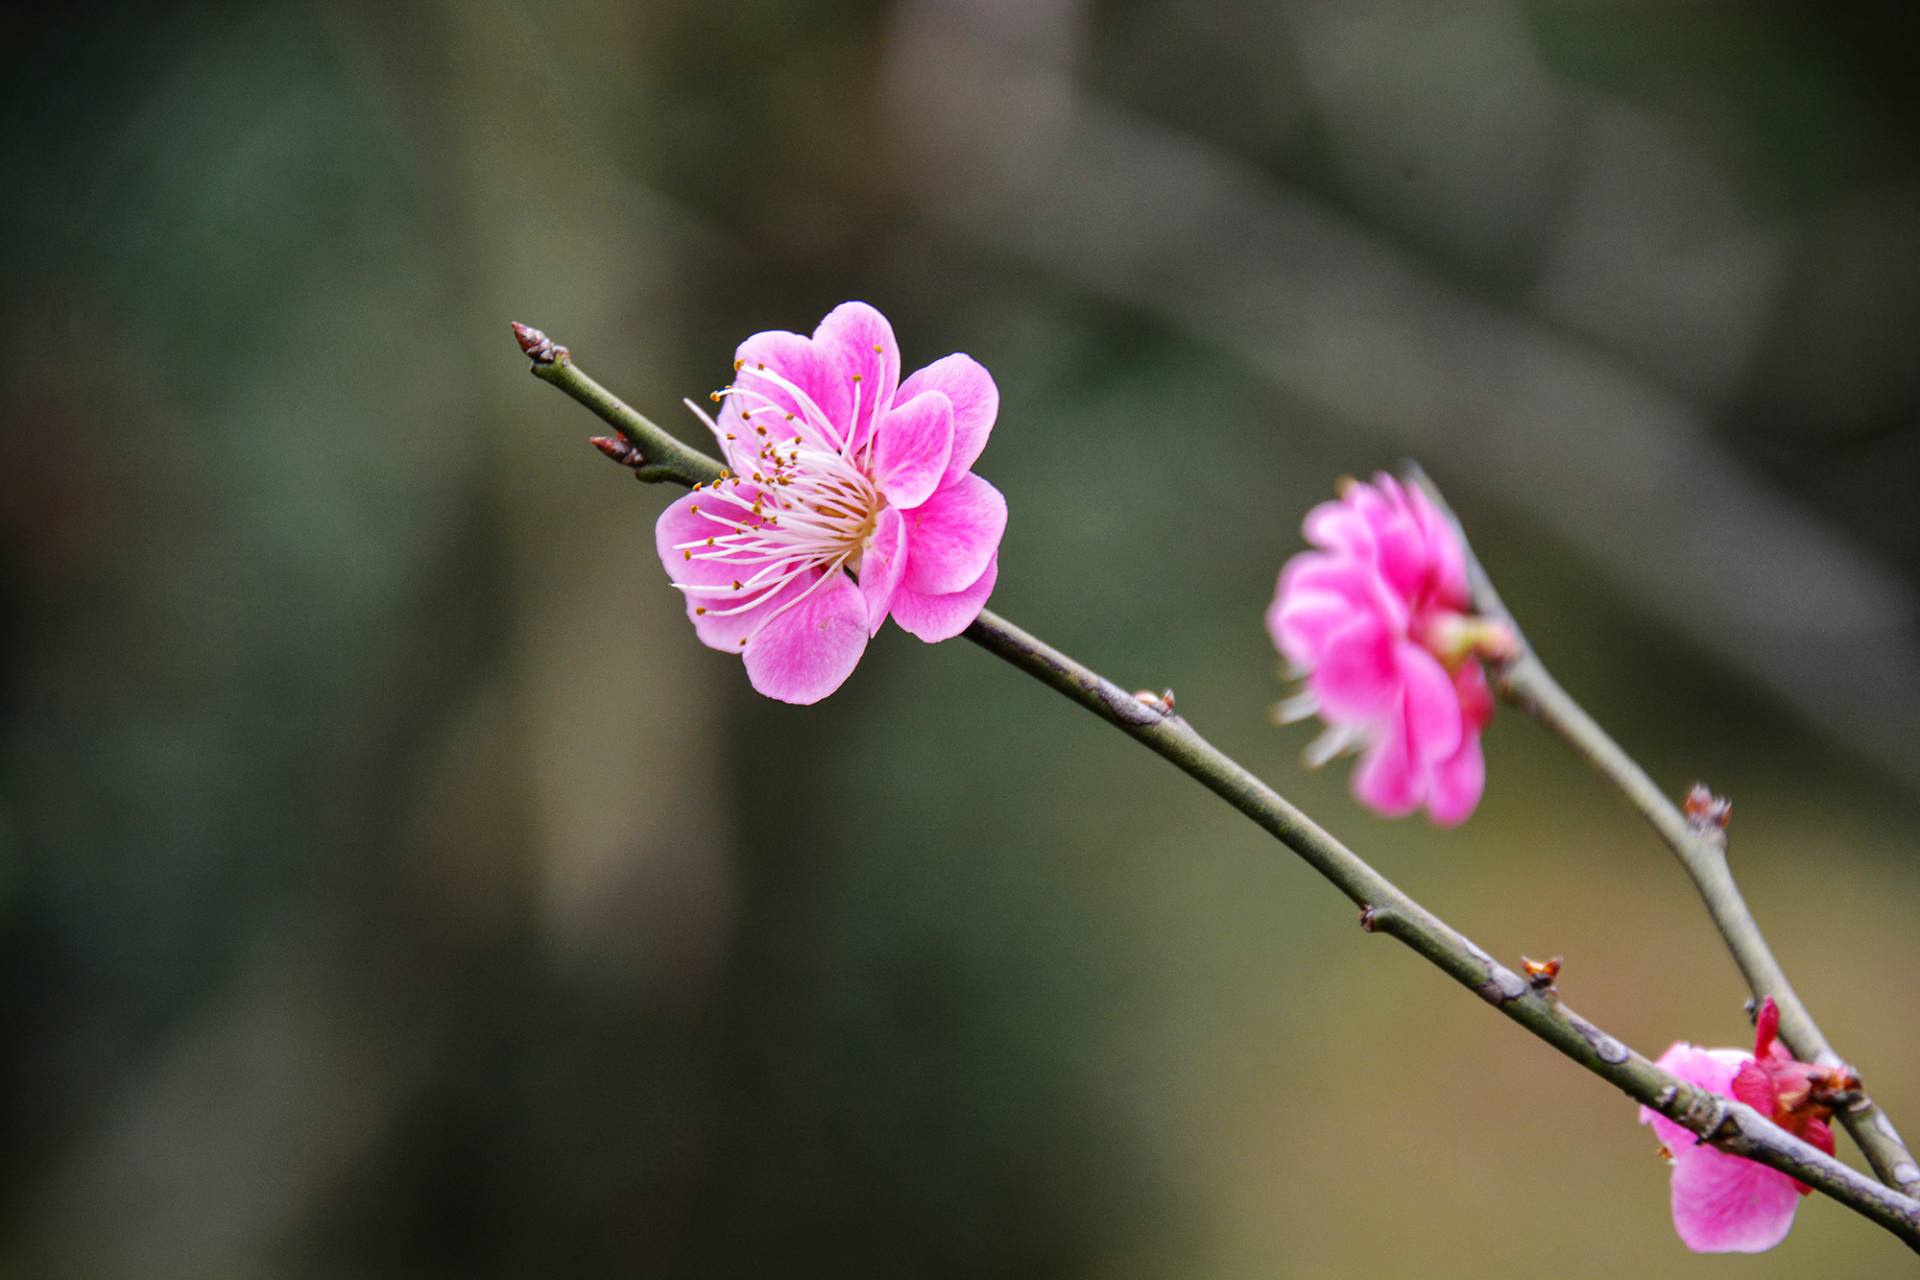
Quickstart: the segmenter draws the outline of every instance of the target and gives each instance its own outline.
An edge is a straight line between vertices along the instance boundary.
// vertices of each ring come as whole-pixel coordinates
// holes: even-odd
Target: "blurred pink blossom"
[[[1279,707],[1285,721],[1316,715],[1329,726],[1307,753],[1315,766],[1351,749],[1361,756],[1351,781],[1360,802],[1386,816],[1403,816],[1423,807],[1438,825],[1457,825],[1473,812],[1484,788],[1484,761],[1478,736],[1492,716],[1492,701],[1479,658],[1504,656],[1513,642],[1506,626],[1470,616],[1464,550],[1450,522],[1418,491],[1383,473],[1371,484],[1349,480],[1338,499],[1313,508],[1304,521],[1304,535],[1317,549],[1295,555],[1282,570],[1266,622],[1275,646],[1305,679],[1304,690]]]
[[[668,507],[656,525],[657,550],[673,584],[684,593],[697,635],[708,646],[742,655],[752,687],[770,697],[797,704],[814,703],[841,686],[887,617],[928,643],[953,638],[973,622],[993,589],[1007,512],[1003,495],[971,471],[998,414],[998,391],[988,372],[968,355],[948,355],[901,381],[898,351],[886,317],[865,303],[847,302],[829,313],[810,337],[778,330],[754,334],[736,349],[735,382],[711,397],[721,405],[717,422],[690,402],[720,443],[730,474],[711,486],[700,486]]]
[[[1776,1246],[1789,1232],[1799,1198],[1811,1189],[1789,1175],[1700,1142],[1692,1132],[1644,1105],[1639,1112],[1641,1123],[1652,1125],[1672,1166],[1671,1207],[1676,1231],[1687,1246],[1698,1252],[1760,1252]],[[1835,1149],[1828,1119],[1834,1094],[1859,1087],[1849,1068],[1816,1066],[1796,1061],[1777,1040],[1778,1010],[1771,996],[1762,1003],[1756,1022],[1756,1046],[1752,1056],[1735,1049],[1702,1049],[1681,1041],[1671,1046],[1656,1064],[1685,1081],[1723,1097],[1736,1098],[1831,1156]]]

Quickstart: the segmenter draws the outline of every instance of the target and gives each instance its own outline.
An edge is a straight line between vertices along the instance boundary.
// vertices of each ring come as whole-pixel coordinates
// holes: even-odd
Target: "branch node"
[[[1601,1061],[1613,1065],[1618,1065],[1627,1061],[1630,1055],[1628,1049],[1620,1041],[1574,1013],[1567,1011],[1566,1016],[1570,1025],[1580,1034]]]
[[[1523,971],[1529,985],[1533,990],[1551,994],[1555,989],[1555,982],[1562,968],[1563,957],[1556,955],[1547,960],[1539,961],[1522,955]]]
[[[1146,726],[1158,724],[1172,717],[1173,713],[1170,699],[1163,705],[1159,695],[1130,694],[1103,677],[1095,676],[1094,690],[1115,720],[1125,725]]]
[[[1175,707],[1175,695],[1173,689],[1168,688],[1158,694],[1150,690],[1139,690],[1134,693],[1134,698],[1147,707],[1161,712],[1162,716],[1173,714]]]
[[[1695,781],[1684,798],[1683,811],[1689,831],[1725,850],[1728,842],[1727,831],[1731,816],[1732,802],[1728,798],[1717,796],[1703,783]]]

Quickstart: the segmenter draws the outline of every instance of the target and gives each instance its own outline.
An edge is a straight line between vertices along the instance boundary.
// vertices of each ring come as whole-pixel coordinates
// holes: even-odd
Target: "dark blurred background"
[[[1182,712],[1494,952],[1566,955],[1567,999],[1650,1054],[1677,1038],[1743,1044],[1742,988],[1677,865],[1594,776],[1510,711],[1493,725],[1484,808],[1457,832],[1369,817],[1265,715],[1281,690],[1260,617],[1304,511],[1347,474],[1418,456],[1446,489],[1547,661],[1675,794],[1698,775],[1735,798],[1735,866],[1801,992],[1892,1113],[1920,1132],[1919,754],[1920,192],[1913,20],[1896,5],[1250,0],[109,4],[43,10],[6,42],[0,485],[0,1277],[969,1276],[1887,1276],[1911,1266],[1901,1246],[1817,1196],[1776,1253],[1739,1263],[1693,1259],[1670,1231],[1666,1175],[1630,1105],[1382,939],[1303,866],[1160,762],[965,642],[929,649],[889,628],[841,694],[807,711],[757,700],[737,663],[698,647],[650,549],[663,492],[637,487],[584,444],[599,424],[527,375],[506,321],[540,324],[645,412],[699,434],[677,403],[723,382],[734,342],[866,298],[892,316],[909,366],[964,348],[999,378],[1005,406],[981,469],[1012,502],[995,608],[1131,686],[1175,687]]]

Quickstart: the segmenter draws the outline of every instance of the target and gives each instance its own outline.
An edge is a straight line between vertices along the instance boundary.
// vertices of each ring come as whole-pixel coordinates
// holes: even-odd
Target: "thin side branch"
[[[1117,727],[1191,776],[1286,845],[1361,908],[1364,928],[1394,937],[1559,1052],[1722,1149],[1788,1173],[1885,1228],[1920,1252],[1920,1201],[1875,1182],[1774,1125],[1752,1108],[1682,1082],[1566,1007],[1548,989],[1537,988],[1440,920],[1243,767],[1207,742],[1160,698],[1138,697],[988,611],[963,634],[970,640]],[[722,474],[721,464],[680,444],[588,377],[560,347],[561,357],[532,367],[536,376],[559,387],[617,429],[660,474],[654,478],[687,485],[708,482]]]
[[[567,347],[555,345],[541,331],[516,323],[513,327],[518,340],[531,361],[531,374],[563,391],[620,433],[638,452],[639,458],[628,463],[642,481],[675,483],[685,487],[716,481],[724,470],[722,464],[703,453],[686,446],[577,368]]]
[[[1771,995],[1780,1010],[1782,1037],[1798,1059],[1830,1066],[1843,1064],[1799,997],[1767,943],[1731,873],[1723,830],[1724,811],[1715,813],[1718,823],[1695,823],[1658,788],[1648,775],[1547,671],[1474,554],[1459,522],[1430,478],[1414,468],[1412,478],[1454,524],[1466,552],[1474,604],[1479,614],[1508,624],[1516,640],[1513,658],[1493,667],[1494,684],[1504,699],[1530,713],[1618,788],[1675,854],[1696,888],[1756,1000]],[[1838,1116],[1881,1180],[1909,1197],[1920,1196],[1920,1167],[1885,1113],[1865,1094]]]

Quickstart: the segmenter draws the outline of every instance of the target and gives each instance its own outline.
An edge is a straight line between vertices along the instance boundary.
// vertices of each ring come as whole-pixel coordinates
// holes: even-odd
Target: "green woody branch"
[[[1773,1124],[1754,1109],[1682,1082],[1563,1005],[1549,981],[1523,979],[1431,913],[1254,775],[1201,737],[1165,698],[1130,693],[991,612],[982,612],[965,637],[1125,732],[1208,788],[1293,851],[1361,908],[1361,927],[1396,938],[1519,1025],[1593,1073],[1722,1149],[1786,1172],[1877,1223],[1920,1252],[1920,1201],[1881,1185]],[[617,430],[623,440],[600,446],[646,481],[689,485],[708,483],[722,475],[722,464],[678,442],[581,371],[566,351],[535,330],[514,326],[535,376],[563,390]]]
[[[1466,551],[1474,606],[1481,615],[1506,623],[1516,638],[1512,658],[1493,666],[1493,680],[1503,698],[1531,714],[1614,784],[1671,848],[1695,886],[1757,1001],[1771,994],[1780,1010],[1782,1037],[1798,1059],[1826,1066],[1844,1066],[1779,965],[1739,889],[1729,868],[1725,827],[1731,805],[1696,785],[1684,813],[1558,682],[1535,654],[1474,554],[1464,531],[1432,481],[1415,468],[1411,477],[1453,523]],[[1865,1094],[1837,1115],[1883,1182],[1908,1196],[1920,1196],[1920,1167],[1883,1111]]]

